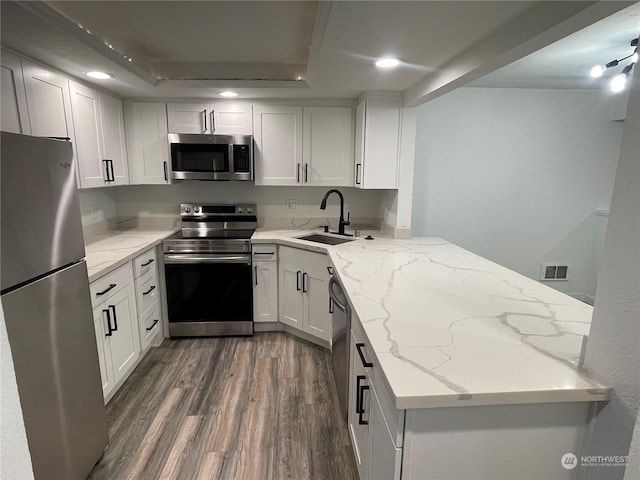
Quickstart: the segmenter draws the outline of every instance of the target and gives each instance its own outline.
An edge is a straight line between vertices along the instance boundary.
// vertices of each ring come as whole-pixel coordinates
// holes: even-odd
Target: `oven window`
[[[226,264],[196,263],[194,264],[165,264],[167,291],[168,314],[170,323],[183,322],[224,321],[253,321],[252,294],[252,271],[250,265],[238,264]]]
[[[196,172],[229,172],[228,144],[181,144],[171,143],[171,151],[172,167],[173,171]]]

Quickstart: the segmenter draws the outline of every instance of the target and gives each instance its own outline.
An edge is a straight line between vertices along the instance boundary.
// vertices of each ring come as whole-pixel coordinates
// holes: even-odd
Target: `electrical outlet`
[[[293,212],[297,211],[298,204],[298,200],[294,199],[288,199],[290,200],[285,200],[285,207],[287,212]]]

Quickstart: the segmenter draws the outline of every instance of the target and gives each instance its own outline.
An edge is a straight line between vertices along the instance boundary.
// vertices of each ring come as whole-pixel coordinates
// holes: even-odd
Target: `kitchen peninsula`
[[[361,478],[375,472],[376,478],[400,478],[400,468],[403,478],[521,478],[522,471],[535,478],[574,478],[576,472],[562,467],[562,455],[579,452],[582,442],[588,440],[588,424],[598,402],[608,401],[610,390],[591,378],[579,365],[583,336],[588,334],[592,312],[590,306],[438,238],[389,239],[376,236],[375,240],[358,239],[334,247],[314,244],[298,239],[306,231],[257,231],[252,242],[293,246],[327,253],[352,308],[352,339],[349,420],[352,440]]]

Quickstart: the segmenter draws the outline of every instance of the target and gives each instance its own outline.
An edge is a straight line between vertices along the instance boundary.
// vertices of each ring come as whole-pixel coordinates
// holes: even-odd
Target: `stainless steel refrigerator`
[[[89,288],[78,196],[72,160],[72,145],[67,141],[33,137],[1,132],[0,177],[1,213],[0,218],[0,271],[1,297],[35,479],[60,480],[85,479],[104,451],[108,438]]]

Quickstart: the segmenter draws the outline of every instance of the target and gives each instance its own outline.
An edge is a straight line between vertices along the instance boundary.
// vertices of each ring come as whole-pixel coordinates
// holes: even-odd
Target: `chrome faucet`
[[[340,200],[340,214],[338,232],[331,232],[333,233],[337,233],[341,235],[348,236],[354,236],[350,234],[346,234],[344,228],[346,225],[350,225],[350,213],[346,214],[348,215],[346,222],[344,219],[344,198],[342,194],[339,190],[335,189],[330,189],[325,195],[322,200],[320,205],[320,209],[325,210],[328,197],[333,193],[335,193],[339,196]]]

